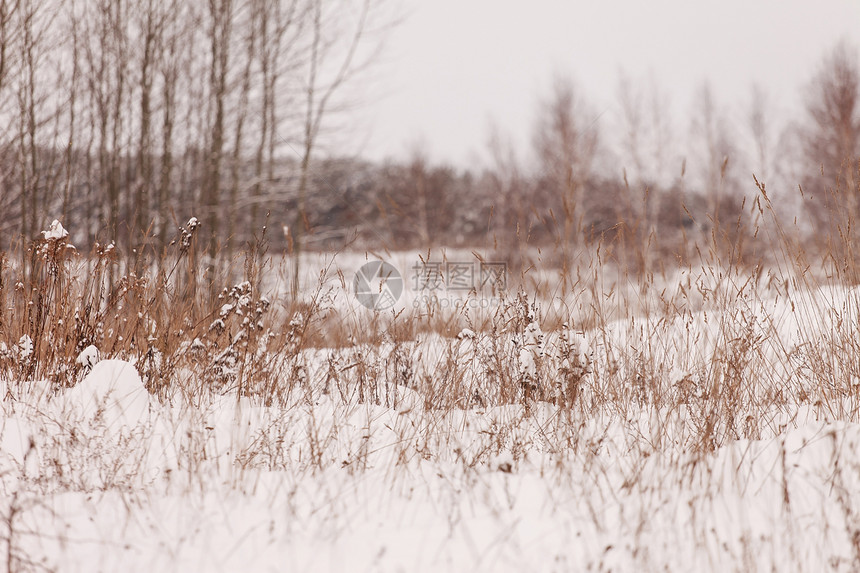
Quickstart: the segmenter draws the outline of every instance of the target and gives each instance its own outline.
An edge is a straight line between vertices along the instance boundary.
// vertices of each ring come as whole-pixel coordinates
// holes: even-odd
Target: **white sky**
[[[687,122],[693,91],[709,78],[719,103],[740,107],[748,98],[754,80],[766,88],[775,106],[788,111],[800,101],[800,87],[809,79],[825,52],[841,38],[860,46],[860,0],[652,0],[564,1],[456,0],[404,0],[408,17],[388,40],[384,64],[377,74],[383,95],[363,108],[371,133],[362,154],[370,159],[403,158],[420,140],[432,160],[466,167],[485,157],[490,124],[492,120],[511,135],[522,153],[528,152],[536,104],[547,93],[555,72],[570,75],[597,110],[608,114],[599,121],[610,122],[617,106],[616,91],[621,70],[636,80],[652,74],[670,98],[674,122]]]

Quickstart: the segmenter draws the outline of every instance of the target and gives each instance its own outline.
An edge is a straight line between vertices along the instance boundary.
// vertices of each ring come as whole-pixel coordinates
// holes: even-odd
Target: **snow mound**
[[[42,235],[46,241],[58,241],[68,237],[69,233],[57,219],[53,219],[48,231],[42,231]]]
[[[82,351],[81,351],[76,360],[76,363],[81,365],[90,371],[100,360],[100,353],[97,347],[93,345],[89,345]]]
[[[473,339],[476,337],[476,333],[472,330],[468,328],[463,328],[457,336],[456,338],[459,340],[468,339]]]
[[[82,419],[102,419],[107,427],[136,426],[146,421],[150,410],[150,397],[135,367],[130,363],[119,360],[103,360],[94,365],[91,371],[83,381],[65,393],[64,398],[67,411],[76,415]]]

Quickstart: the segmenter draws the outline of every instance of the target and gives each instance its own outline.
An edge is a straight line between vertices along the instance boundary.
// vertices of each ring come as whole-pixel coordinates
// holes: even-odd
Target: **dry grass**
[[[63,240],[40,241],[30,246],[25,257],[6,255],[0,260],[0,376],[14,385],[33,379],[50,381],[55,389],[73,386],[83,373],[75,358],[90,344],[98,348],[102,356],[134,361],[150,391],[162,399],[237,392],[273,405],[299,386],[353,388],[361,399],[391,405],[396,386],[417,390],[431,408],[446,409],[548,401],[586,416],[604,408],[623,411],[633,403],[661,408],[674,404],[696,404],[704,417],[695,443],[711,449],[728,439],[757,433],[747,417],[790,403],[826,399],[841,410],[856,386],[856,295],[850,290],[838,296],[832,285],[854,285],[858,276],[853,237],[840,226],[810,252],[794,229],[785,229],[773,214],[764,186],[748,207],[750,227],[738,220],[729,232],[717,225],[693,247],[697,257],[683,266],[649,251],[666,251],[655,239],[626,242],[622,232],[613,244],[581,243],[566,277],[545,261],[554,255],[526,247],[520,251],[533,253],[504,291],[493,293],[493,305],[464,304],[456,308],[421,305],[376,313],[342,302],[349,297],[351,280],[329,260],[316,285],[291,302],[278,294],[278,278],[289,274],[260,248],[218,274],[205,269],[195,252],[194,227],[183,228],[160,264],[147,271],[124,272],[111,246],[98,246],[88,255],[78,253]],[[791,364],[800,364],[814,388],[799,388]],[[474,337],[457,337],[465,328],[476,333]],[[473,291],[469,296],[474,302],[487,294]]]
[[[780,440],[806,413],[829,421],[858,422],[860,399],[860,294],[853,236],[842,227],[819,245],[801,241],[797,230],[779,223],[764,187],[747,206],[749,226],[739,220],[728,232],[720,226],[685,248],[696,256],[666,260],[656,239],[615,244],[581,244],[566,281],[543,260],[552,256],[524,246],[531,256],[493,308],[414,308],[376,313],[345,303],[351,280],[333,265],[321,271],[317,285],[292,302],[265,291],[283,271],[262,251],[247,255],[241,277],[222,284],[203,285],[191,227],[185,229],[157,269],[139,274],[123,271],[108,246],[82,256],[60,241],[42,241],[29,248],[26,268],[0,258],[0,380],[5,382],[7,404],[33,402],[32,380],[47,380],[49,396],[78,383],[87,369],[75,359],[90,344],[103,356],[133,361],[149,391],[162,403],[182,408],[188,425],[172,485],[188,492],[205,487],[213,404],[246,404],[243,435],[230,457],[233,468],[282,472],[290,483],[343,468],[352,477],[379,470],[394,492],[406,487],[425,460],[452,473],[479,492],[484,468],[514,472],[538,451],[540,475],[565,492],[578,472],[593,483],[581,491],[589,505],[610,491],[631,492],[640,488],[702,487],[700,494],[713,503],[723,449],[741,440]],[[99,479],[55,467],[54,478],[32,478],[33,492],[152,487],[134,468],[145,462],[124,463],[98,439],[62,434],[43,444],[42,459],[65,459],[98,451]],[[856,551],[860,520],[836,457],[835,492],[843,513],[841,525]],[[26,555],[14,552],[21,503],[17,493],[6,510],[8,558],[23,566]],[[650,515],[621,513],[631,524],[616,525],[597,507],[587,508],[597,530],[645,527]],[[792,512],[787,449],[781,444],[783,511]],[[605,455],[628,456],[620,475],[608,469]],[[645,569],[660,568],[644,552],[633,560]],[[734,561],[752,567],[759,558],[748,552]],[[249,487],[244,478],[236,476],[230,487]],[[729,479],[741,480],[742,463]],[[808,563],[807,557],[794,555],[792,563]],[[128,435],[122,452],[137,443]]]

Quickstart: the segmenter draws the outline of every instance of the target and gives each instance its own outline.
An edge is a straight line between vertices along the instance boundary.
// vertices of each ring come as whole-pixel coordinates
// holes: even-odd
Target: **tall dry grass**
[[[352,497],[366,485],[361,476],[383,476],[387,495],[424,495],[419,475],[438,476],[448,489],[425,488],[454,531],[462,517],[460,504],[438,500],[442,492],[480,506],[493,499],[486,470],[515,474],[522,466],[536,468],[551,500],[582,499],[580,521],[600,532],[620,528],[636,541],[673,490],[689,490],[696,512],[687,524],[703,548],[712,534],[707,512],[725,501],[723,487],[747,488],[757,456],[770,461],[765,474],[782,480],[781,508],[791,538],[791,517],[805,501],[797,498],[799,448],[786,445],[787,430],[814,419],[857,422],[860,405],[860,296],[851,217],[838,210],[831,215],[841,222],[815,240],[776,215],[770,191],[760,184],[736,221],[711,223],[705,231],[668,244],[655,234],[636,235],[636,224],[623,224],[623,233],[578,243],[564,278],[551,247],[521,244],[522,265],[511,265],[507,290],[467,293],[466,298],[494,297],[494,306],[438,306],[425,302],[376,313],[353,303],[350,272],[327,256],[313,284],[292,301],[279,286],[292,271],[262,243],[216,272],[197,250],[194,223],[185,226],[161,261],[126,269],[110,245],[79,254],[64,240],[39,240],[28,247],[25,266],[20,253],[7,253],[0,261],[0,372],[5,410],[43,423],[21,462],[16,496],[0,505],[8,571],[25,566],[34,555],[26,540],[48,537],[32,524],[41,499],[56,492],[133,492],[142,499],[168,491],[202,499],[214,491],[219,499],[257,489],[258,471],[276,472],[291,508],[295,491],[317,491],[315,511],[329,522],[347,521]],[[79,383],[90,366],[78,357],[92,344],[104,357],[133,361],[153,398],[167,405],[159,420],[168,430],[85,427],[53,418],[44,403]],[[855,483],[841,456],[832,456],[831,482],[841,517],[823,528],[856,541],[860,515],[850,495]],[[160,456],[165,433],[177,454],[170,472],[146,459]],[[747,439],[748,458],[725,461],[725,447]],[[643,549],[633,561],[647,569],[656,567]],[[786,561],[799,567],[814,561],[798,552]],[[424,252],[424,259],[444,260],[446,252]],[[497,261],[504,255],[490,251],[476,256]],[[604,509],[617,501],[618,521]],[[516,504],[515,493],[505,492],[509,510]],[[603,553],[591,563],[605,565]]]
[[[293,301],[277,289],[280,258],[267,252],[264,238],[240,260],[226,261],[223,272],[214,272],[195,245],[196,220],[182,228],[160,262],[124,269],[112,245],[97,245],[91,253],[78,253],[65,239],[37,240],[22,253],[6,253],[0,260],[0,374],[12,394],[29,380],[48,380],[55,390],[75,385],[88,367],[75,359],[93,344],[103,356],[134,361],[149,390],[161,399],[195,401],[203,394],[237,393],[270,405],[281,403],[297,389],[394,407],[404,391],[418,392],[427,408],[441,411],[518,404],[529,410],[538,403],[555,404],[568,420],[645,408],[668,418],[683,410],[691,428],[681,447],[710,451],[732,439],[759,437],[775,430],[767,420],[792,405],[809,404],[854,421],[860,381],[858,354],[858,270],[852,217],[838,210],[831,214],[837,225],[813,240],[804,236],[796,221],[786,224],[777,216],[765,185],[756,181],[756,190],[734,222],[711,219],[700,234],[669,244],[637,222],[622,222],[612,238],[579,241],[570,264],[563,271],[552,248],[520,245],[523,259],[491,307],[438,308],[427,304],[376,313],[348,303],[351,279],[330,260],[315,285]],[[474,291],[468,297],[486,297],[489,293]]]

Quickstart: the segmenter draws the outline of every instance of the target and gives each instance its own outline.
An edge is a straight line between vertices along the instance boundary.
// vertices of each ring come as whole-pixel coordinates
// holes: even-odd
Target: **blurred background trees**
[[[181,224],[193,215],[202,221],[201,241],[211,264],[250,241],[263,226],[265,212],[277,211],[298,236],[313,157],[328,118],[356,99],[353,82],[374,62],[387,25],[395,23],[396,15],[383,0],[209,0],[195,4],[170,0],[118,1],[87,0],[0,0],[0,175],[2,182],[0,229],[3,247],[34,239],[54,216],[68,222],[75,243],[82,247],[114,241],[129,263],[157,258]]]
[[[837,206],[853,217],[858,215],[860,184],[858,177],[860,168],[860,72],[856,50],[842,41],[826,56],[806,88],[805,103],[807,116],[800,133],[808,169],[803,182],[807,191],[820,198],[820,205],[835,201]]]
[[[687,257],[689,239],[719,235],[733,242],[756,193],[751,174],[764,181],[785,217],[816,213],[810,232],[846,228],[860,208],[860,77],[856,47],[840,42],[824,58],[803,93],[803,117],[781,124],[766,86],[756,86],[742,107],[726,105],[712,86],[702,84],[684,118],[653,77],[620,77],[616,101],[606,108],[589,100],[585,87],[559,74],[534,106],[533,138],[528,142],[512,141],[498,125],[490,129],[485,158],[466,169],[436,164],[420,145],[401,160],[379,163],[339,156],[326,147],[326,128],[333,117],[348,125],[350,105],[360,100],[361,77],[378,59],[384,36],[398,16],[384,0],[209,0],[197,4],[171,0],[0,0],[0,249],[28,245],[55,217],[64,221],[80,251],[115,242],[121,263],[135,269],[158,262],[181,225],[193,215],[202,221],[198,244],[210,272],[261,237],[264,224],[279,230],[265,236],[270,249],[295,255],[304,249],[470,247],[492,248],[507,259],[527,260],[529,247],[553,245],[560,268],[567,268],[580,250],[600,240],[609,248],[637,247],[636,269],[647,272],[660,258]],[[795,204],[797,183],[804,196]]]

